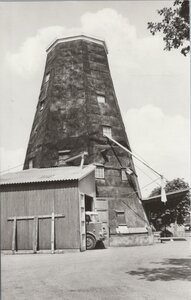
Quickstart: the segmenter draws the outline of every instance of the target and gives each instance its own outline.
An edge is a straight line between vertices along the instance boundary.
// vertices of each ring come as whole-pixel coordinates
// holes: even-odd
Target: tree
[[[177,48],[181,47],[181,53],[186,56],[190,49],[189,42],[190,38],[190,34],[189,11],[189,0],[175,0],[172,7],[165,7],[157,11],[159,15],[163,17],[162,22],[148,22],[148,28],[153,36],[157,32],[162,32],[164,36],[163,39],[165,43],[165,47],[164,50],[169,50],[169,51],[173,48],[177,49]]]
[[[189,214],[190,208],[190,193],[189,191],[184,193],[182,197],[178,203],[171,201],[166,203],[168,204],[161,203],[160,208],[156,213],[155,211],[155,220],[159,219],[161,220],[163,225],[167,226],[173,223],[177,222],[178,226],[184,224],[185,219],[188,214]],[[167,182],[165,188],[166,193],[187,189],[189,188],[189,184],[184,181],[183,179],[177,178]],[[154,196],[162,194],[161,193],[161,189],[162,188],[158,187],[151,192],[150,197]]]

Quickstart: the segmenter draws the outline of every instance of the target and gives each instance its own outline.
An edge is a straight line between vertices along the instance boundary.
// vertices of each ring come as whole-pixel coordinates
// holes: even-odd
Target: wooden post
[[[65,218],[65,215],[63,214],[54,214],[54,211],[51,215],[47,215],[31,216],[23,216],[11,217],[6,220],[9,221],[13,222],[13,226],[12,245],[12,253],[14,254],[17,249],[16,241],[17,243],[17,221],[26,220],[34,220],[33,223],[33,252],[36,253],[38,248],[38,233],[39,227],[38,220],[41,219],[51,219],[51,253],[54,253],[55,251],[55,218]]]
[[[12,253],[14,254],[16,250],[16,220],[17,222],[16,217],[14,217],[13,220],[13,228],[12,243]]]
[[[178,236],[177,223],[177,219],[176,217],[174,224],[174,236],[177,237]]]
[[[34,218],[33,225],[33,252],[35,253],[37,252],[38,244],[38,217],[35,216]]]
[[[54,212],[52,213],[51,222],[51,252],[53,255],[54,251],[54,223],[55,219]]]

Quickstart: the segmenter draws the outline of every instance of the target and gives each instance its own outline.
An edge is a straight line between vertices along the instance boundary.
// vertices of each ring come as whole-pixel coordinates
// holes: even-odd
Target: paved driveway
[[[2,255],[1,269],[2,271],[2,300],[27,299],[44,300],[55,300],[59,299],[86,300],[96,299],[117,300],[123,299],[134,300],[144,299],[145,300],[186,300],[191,299],[191,273],[190,269],[191,257],[189,253],[189,242],[180,241],[163,243],[151,246],[114,248],[87,251],[82,253],[48,254],[26,255]]]

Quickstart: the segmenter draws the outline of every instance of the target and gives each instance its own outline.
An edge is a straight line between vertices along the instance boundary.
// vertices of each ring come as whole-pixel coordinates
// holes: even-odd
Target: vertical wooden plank
[[[77,186],[77,182],[71,183],[70,182],[64,185],[66,186],[61,185],[55,191],[55,213],[64,213],[66,217],[64,218],[56,218],[55,222],[55,233],[56,249],[79,249],[80,247],[79,219],[79,198]]]
[[[38,246],[39,250],[51,250],[51,214],[54,210],[52,209],[53,205],[52,204],[52,200],[54,196],[54,188],[51,182],[45,185],[43,182],[39,188],[40,189],[36,189],[36,206],[34,212],[35,215],[50,215],[50,219],[39,219],[39,224],[38,229],[39,233]],[[31,204],[33,210],[34,200]]]
[[[54,238],[55,236],[54,231],[55,219],[54,212],[52,213],[51,224],[51,252],[54,253]]]
[[[85,196],[82,192],[81,194],[80,192],[79,197],[80,195],[79,199],[80,203],[79,207],[80,211],[80,251],[85,251],[86,249],[86,232],[85,215]]]
[[[107,237],[105,241],[104,239],[104,244],[107,248],[109,245],[109,221],[108,204],[108,199],[101,198],[97,197],[96,200],[96,209],[98,213],[100,221],[102,222],[103,226],[105,229],[107,233]]]
[[[12,253],[14,254],[16,250],[16,226],[17,222],[16,224],[17,221],[15,216],[13,219],[13,228],[12,243]]]
[[[38,244],[38,217],[35,216],[34,218],[33,225],[33,252],[35,253],[37,252]]]

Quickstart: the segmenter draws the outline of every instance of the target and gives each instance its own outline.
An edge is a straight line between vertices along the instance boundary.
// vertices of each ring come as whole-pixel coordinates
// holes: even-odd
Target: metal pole
[[[55,216],[53,211],[51,218],[51,251],[52,255],[54,252],[54,247],[55,239],[54,241],[55,235]]]
[[[109,136],[105,134],[104,135],[104,136],[116,144],[124,150],[129,153],[133,156],[138,160],[143,163],[143,164],[149,168],[155,173],[161,177],[163,177],[163,175],[162,175],[156,171],[141,159],[138,157],[125,147],[123,146],[119,143]]]

